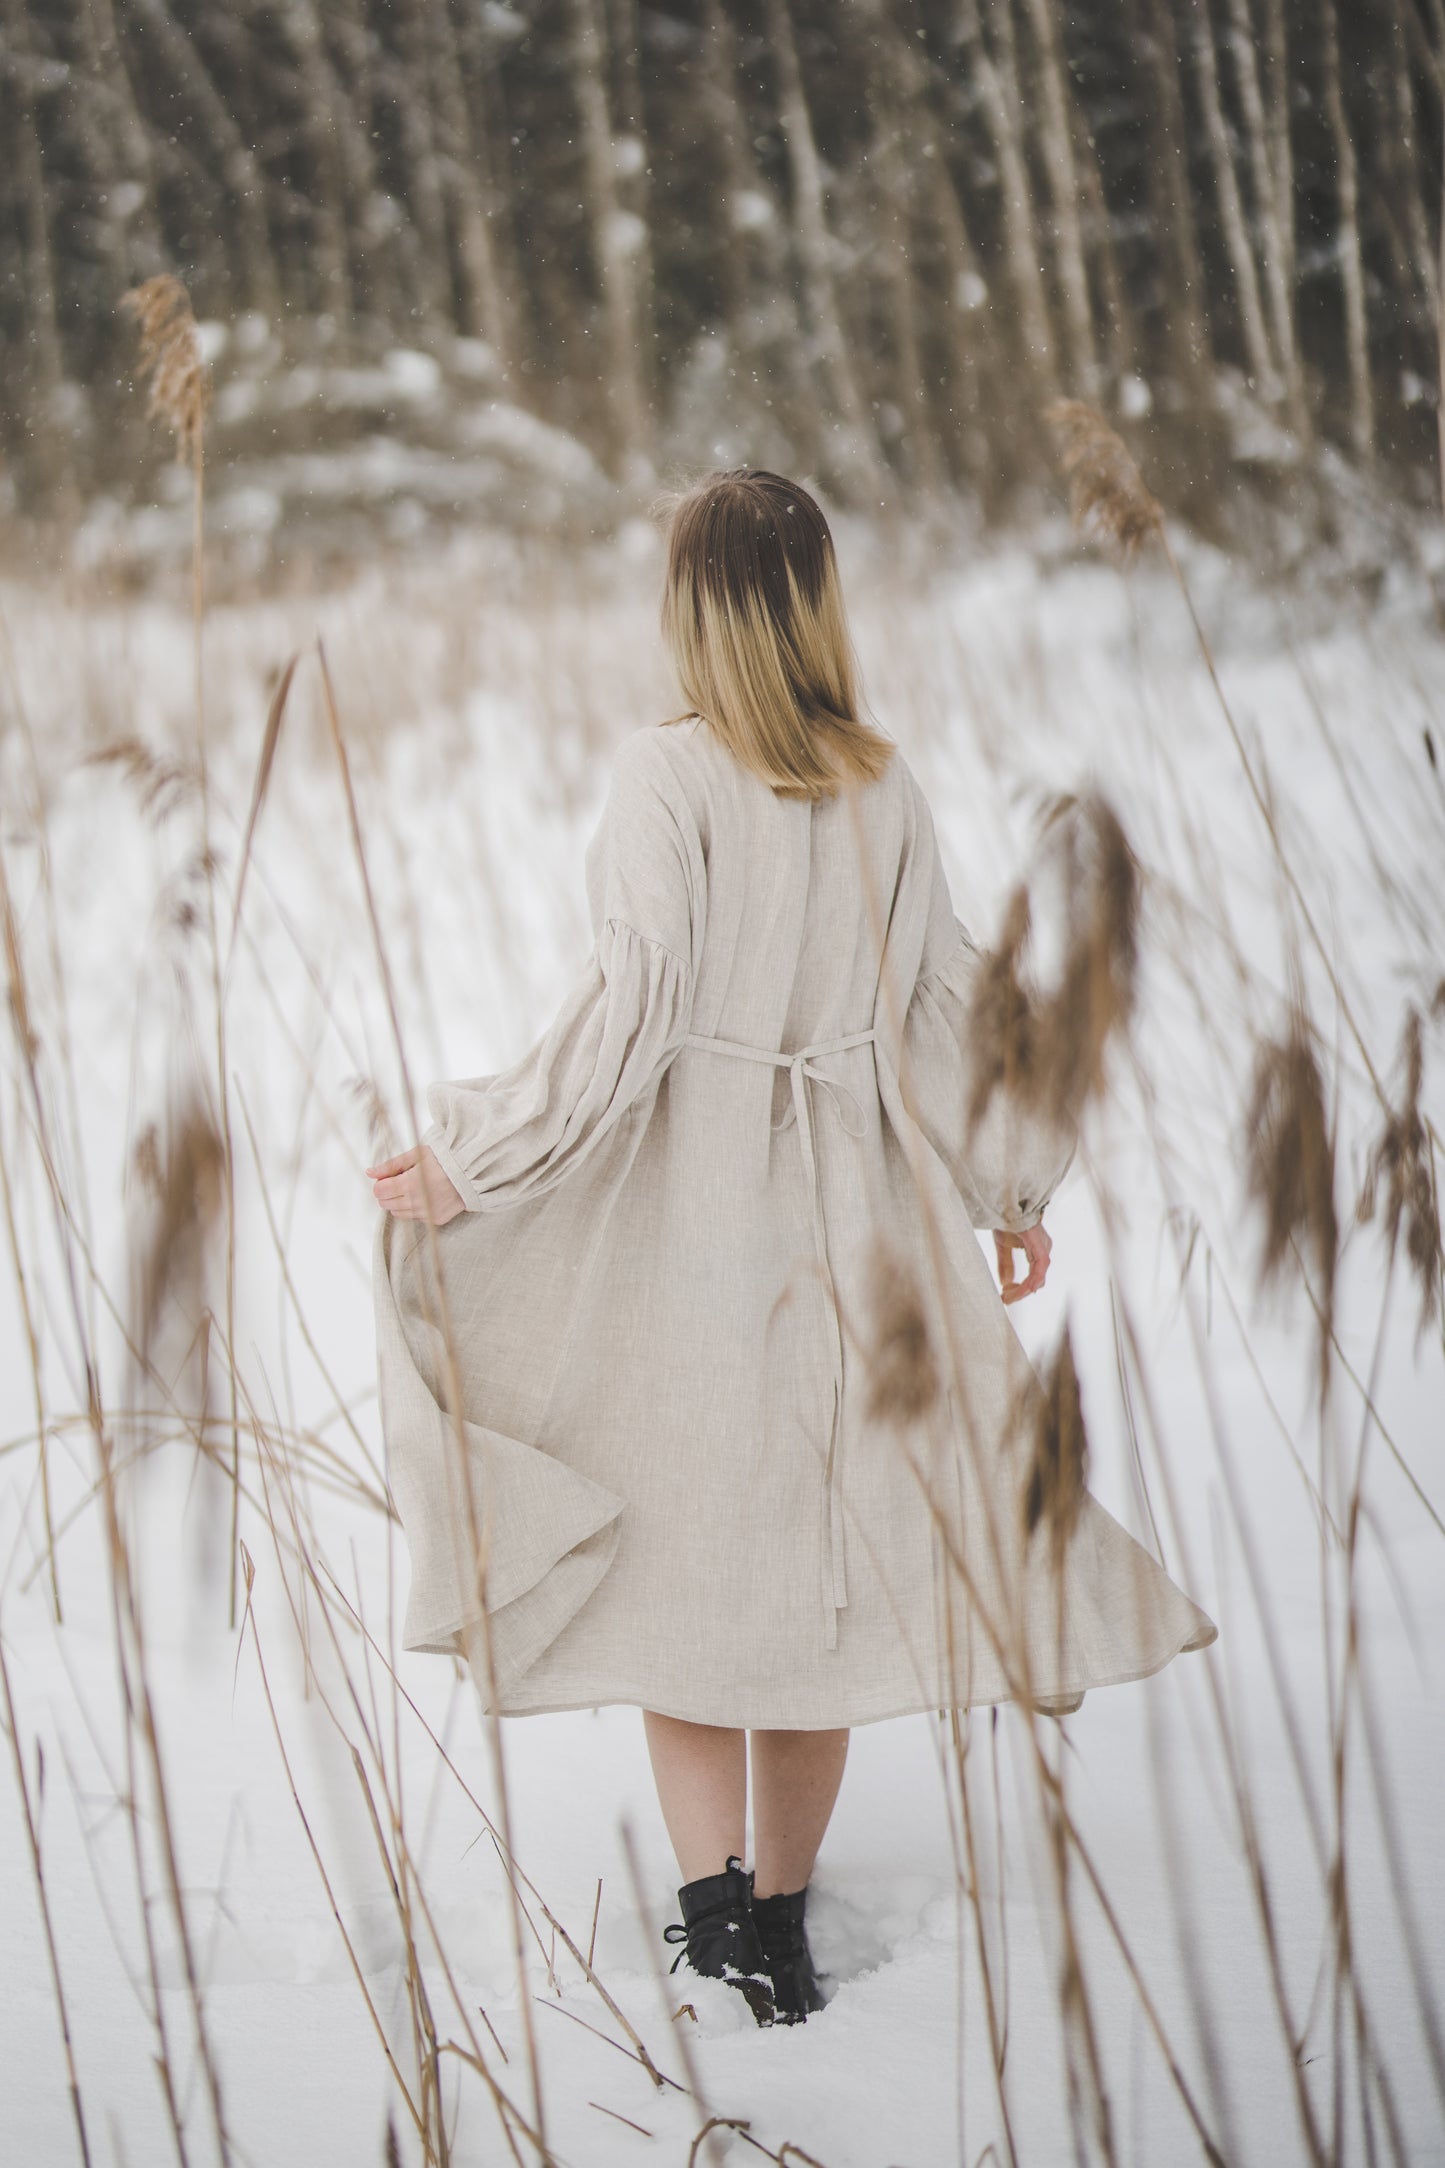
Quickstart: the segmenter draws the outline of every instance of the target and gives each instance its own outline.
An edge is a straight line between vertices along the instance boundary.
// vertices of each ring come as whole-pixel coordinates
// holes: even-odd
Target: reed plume
[[[1421,1015],[1412,1007],[1407,1010],[1399,1057],[1404,1083],[1399,1104],[1388,1109],[1381,1133],[1371,1152],[1356,1216],[1362,1222],[1372,1219],[1381,1206],[1386,1239],[1393,1259],[1403,1230],[1406,1258],[1421,1290],[1420,1332],[1440,1313],[1445,1257],[1430,1138],[1420,1106],[1424,1067]],[[1431,1003],[1433,1014],[1445,1009],[1444,982]]]
[[[925,1418],[938,1400],[940,1389],[939,1370],[918,1281],[898,1253],[881,1236],[875,1238],[869,1262],[871,1338],[866,1357],[869,1378],[868,1415],[874,1420],[901,1427]]]
[[[148,414],[168,424],[175,433],[178,459],[199,462],[202,456],[205,416],[209,401],[209,387],[190,299],[184,284],[171,274],[158,274],[122,295],[121,305],[138,321],[142,368],[149,373]]]
[[[997,1089],[1016,1090],[1026,1101],[1035,1095],[1039,1070],[1038,1021],[1023,978],[1022,968],[1031,930],[1031,911],[1027,886],[1019,885],[1010,897],[998,946],[986,953],[976,982],[970,1017],[970,1033],[975,1052],[967,1120],[970,1133],[979,1126]]]
[[[1044,412],[1059,445],[1062,464],[1070,479],[1072,517],[1080,532],[1103,541],[1127,563],[1144,544],[1162,537],[1163,513],[1124,442],[1096,409],[1083,401],[1063,399],[1053,402]]]
[[[1283,1038],[1263,1042],[1257,1052],[1247,1123],[1245,1162],[1247,1189],[1263,1215],[1264,1240],[1259,1271],[1261,1284],[1281,1278],[1290,1255],[1310,1254],[1319,1283],[1322,1324],[1322,1359],[1326,1356],[1332,1331],[1339,1232],[1336,1210],[1334,1141],[1327,1114],[1324,1086],[1307,1021],[1296,1005]]]
[[[1075,1123],[1086,1100],[1102,1089],[1108,1045],[1129,1024],[1135,1003],[1141,882],[1137,862],[1116,813],[1100,794],[1056,798],[1046,821],[1047,856],[1042,869],[1058,876],[1067,931],[1063,962],[1055,985],[1031,997],[1022,968],[1030,935],[1031,909],[1027,889],[1021,886],[1010,899],[1001,938],[978,975],[970,1012],[973,1073],[966,1122],[975,1131],[998,1088],[1014,1095],[1021,1106],[1056,1124]]]
[[[1038,1093],[1044,1111],[1057,1119],[1074,1118],[1085,1099],[1103,1089],[1105,1053],[1113,1035],[1127,1029],[1134,1009],[1138,961],[1138,927],[1141,886],[1138,865],[1118,817],[1102,794],[1057,798],[1049,815],[1062,877],[1068,940],[1060,982],[1044,1009],[1038,1041],[1041,1064]]]
[[[142,811],[158,824],[195,797],[201,783],[195,766],[159,753],[139,739],[130,736],[115,740],[87,756],[86,766],[116,768],[134,791]]]
[[[1086,1491],[1089,1450],[1070,1331],[1067,1325],[1045,1376],[1033,1410],[1030,1464],[1022,1501],[1025,1532],[1031,1539],[1041,1525],[1048,1530],[1055,1559],[1060,1561],[1078,1522]]]
[[[184,1101],[163,1140],[153,1124],[138,1138],[133,1161],[136,1173],[155,1200],[150,1223],[139,1251],[136,1282],[137,1345],[147,1356],[153,1347],[163,1312],[172,1296],[195,1293],[202,1281],[206,1252],[224,1202],[225,1151],[223,1141],[205,1105],[197,1095]]]

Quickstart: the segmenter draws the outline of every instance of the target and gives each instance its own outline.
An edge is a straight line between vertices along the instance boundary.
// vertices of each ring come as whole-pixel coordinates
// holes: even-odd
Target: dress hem
[[[987,1694],[963,1701],[913,1698],[903,1703],[854,1715],[834,1714],[821,1718],[814,1714],[808,1722],[791,1724],[778,1720],[764,1724],[714,1712],[702,1713],[676,1705],[665,1706],[656,1697],[616,1690],[598,1697],[545,1700],[521,1707],[504,1703],[498,1712],[503,1718],[579,1712],[607,1707],[633,1706],[684,1721],[731,1729],[833,1730],[854,1728],[916,1714],[946,1713],[953,1708],[1000,1706],[1017,1701],[1012,1694]],[[1218,1629],[1211,1620],[1209,1633],[1197,1632],[1141,1666],[1057,1683],[1050,1692],[1039,1697],[1040,1703],[1056,1702],[1112,1686],[1131,1683],[1156,1675],[1181,1654],[1204,1650],[1218,1639]],[[1041,1706],[1038,1713],[1051,1713]]]

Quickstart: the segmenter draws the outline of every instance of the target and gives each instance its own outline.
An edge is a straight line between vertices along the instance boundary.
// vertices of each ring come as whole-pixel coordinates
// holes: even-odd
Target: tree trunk
[[[1090,400],[1097,395],[1098,368],[1088,277],[1079,211],[1081,191],[1074,153],[1071,107],[1052,0],[1025,0],[1038,53],[1041,94],[1041,143],[1053,206],[1053,242],[1068,343],[1072,388]]]
[[[526,332],[524,297],[517,271],[511,215],[512,191],[509,133],[499,74],[478,9],[468,4],[451,17],[458,44],[460,75],[469,121],[469,136],[485,208],[498,311],[497,332],[493,340],[505,372],[522,367]]]
[[[1287,178],[1284,198],[1279,194],[1279,148],[1266,121],[1251,0],[1228,0],[1229,22],[1228,38],[1244,122],[1264,272],[1264,292],[1273,350],[1287,412],[1297,433],[1305,433],[1303,388],[1296,334],[1293,290],[1293,222],[1292,179]],[[1288,108],[1274,122],[1284,133],[1284,165],[1288,167]],[[1272,75],[1272,95],[1278,96],[1278,83]],[[1281,40],[1284,34],[1282,17],[1278,26]]]
[[[65,373],[59,332],[54,267],[48,221],[45,182],[31,86],[35,62],[21,0],[0,0],[0,18],[4,23],[10,58],[8,75],[16,122],[8,153],[15,163],[24,210],[23,262],[27,320],[34,363],[35,411],[43,418],[42,439],[47,465],[58,451],[54,398]]]
[[[747,362],[755,356],[770,380],[782,429],[811,471],[820,463],[822,439],[817,386],[803,358],[804,337],[795,282],[790,276],[782,213],[770,186],[757,167],[745,114],[738,98],[736,36],[730,15],[718,0],[710,0],[703,33],[703,86],[707,112],[718,149],[724,200],[721,284],[725,319],[738,355]],[[781,337],[767,335],[766,321],[783,310]]]
[[[637,248],[643,234],[639,221],[623,210],[617,191],[617,162],[606,85],[605,50],[598,0],[571,0],[573,32],[570,47],[573,94],[581,123],[594,263],[604,320],[604,395],[610,416],[614,455],[624,475],[650,472],[650,433],[641,356]]]
[[[919,156],[928,181],[927,202],[945,267],[936,298],[946,336],[950,368],[944,383],[951,396],[949,407],[953,441],[965,472],[998,471],[994,438],[988,426],[986,386],[1002,375],[1002,362],[987,303],[987,285],[931,109],[921,96],[915,110]],[[915,61],[912,47],[900,41],[900,53]]]
[[[619,205],[625,217],[635,220],[634,275],[638,325],[638,358],[644,400],[650,409],[655,391],[656,361],[656,299],[651,239],[649,193],[649,146],[640,70],[640,29],[637,0],[611,0],[615,50],[620,63],[620,127],[613,143]]]
[[[116,294],[165,268],[165,254],[156,222],[151,148],[119,44],[110,0],[80,0],[77,19],[89,90],[89,116],[78,130],[108,197],[104,220]],[[119,217],[113,210],[118,181],[132,199]]]
[[[395,106],[406,169],[407,203],[417,243],[407,270],[422,315],[450,327],[456,320],[451,244],[429,81],[430,0],[392,0],[396,23],[396,51],[384,67],[380,87]]]
[[[1048,395],[1056,388],[1053,347],[1032,196],[1019,123],[1018,85],[1014,68],[1010,0],[1002,0],[994,19],[1003,26],[1002,62],[996,63],[981,25],[976,0],[961,0],[958,21],[971,41],[972,65],[999,168],[1003,218],[1005,261],[1018,312],[1025,362],[1041,394]]]
[[[1231,261],[1248,370],[1259,396],[1272,402],[1277,396],[1276,376],[1267,338],[1258,277],[1222,106],[1218,68],[1209,0],[1188,0],[1193,12],[1194,44],[1201,100],[1219,204],[1222,230]]]
[[[1273,257],[1269,271],[1277,336],[1284,361],[1292,424],[1300,437],[1307,440],[1311,426],[1297,337],[1295,307],[1296,230],[1294,167],[1290,119],[1293,94],[1285,0],[1264,0],[1266,79],[1268,86],[1268,136],[1273,212],[1271,227]]]
[[[1350,438],[1357,458],[1370,461],[1374,452],[1374,405],[1369,360],[1364,270],[1359,221],[1359,190],[1357,160],[1342,90],[1335,0],[1319,0],[1324,70],[1325,108],[1335,149],[1339,219],[1338,249],[1344,310],[1350,406]]]
[[[1108,369],[1116,383],[1136,369],[1138,354],[1137,327],[1119,269],[1096,147],[1081,112],[1078,117],[1079,142],[1074,156],[1095,237],[1094,250],[1103,303],[1103,327]]]
[[[476,140],[462,87],[460,54],[447,0],[428,0],[429,77],[438,126],[440,184],[455,238],[460,274],[460,322],[464,332],[485,338],[505,369],[510,356],[510,307],[503,294],[492,239],[492,213],[485,146]]]
[[[1445,163],[1442,163],[1438,233],[1439,253],[1436,277],[1435,329],[1437,356],[1437,450],[1442,508],[1445,508]],[[1445,0],[1428,0],[1434,40],[1432,48],[1416,18],[1413,25],[1426,49],[1427,64],[1433,77],[1442,112],[1442,126],[1445,126]]]
[[[280,311],[280,286],[266,218],[265,179],[192,40],[170,13],[164,0],[125,0],[129,10],[151,40],[152,49],[214,147],[219,175],[235,208],[236,238],[242,303],[272,318]]]
[[[876,503],[883,486],[884,471],[870,415],[858,384],[836,297],[831,240],[826,221],[823,180],[788,11],[788,0],[768,0],[767,13],[773,57],[778,72],[780,113],[789,156],[794,230],[815,357],[826,388],[828,408],[846,433],[835,465],[842,480]]]
[[[1422,178],[1423,159],[1419,140],[1413,80],[1403,11],[1407,0],[1394,0],[1390,10],[1389,43],[1390,101],[1392,132],[1388,139],[1392,148],[1397,191],[1401,200],[1406,246],[1413,278],[1433,318],[1436,306],[1437,262],[1431,239]]]
[[[859,12],[862,41],[855,51],[865,81],[872,126],[870,155],[872,244],[886,295],[894,397],[902,423],[901,446],[912,482],[930,488],[938,477],[938,452],[922,365],[917,292],[914,270],[918,175],[920,168],[916,100],[910,93],[909,73],[898,51],[900,42],[881,0],[862,0]]]
[[[1187,163],[1187,135],[1173,14],[1168,0],[1136,0],[1135,16],[1151,96],[1146,97],[1151,174],[1156,190],[1157,242],[1166,272],[1167,339],[1175,369],[1196,403],[1205,399],[1209,388],[1210,346],[1204,303],[1204,280],[1195,224]]]
[[[314,0],[288,0],[281,13],[282,29],[296,61],[304,113],[303,126],[315,192],[312,272],[321,305],[343,329],[349,328],[355,313],[348,248],[345,182],[338,142],[337,110],[344,96],[328,64]]]

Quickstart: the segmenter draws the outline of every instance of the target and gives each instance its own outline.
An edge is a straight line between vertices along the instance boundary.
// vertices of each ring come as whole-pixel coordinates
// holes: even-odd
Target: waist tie
[[[683,1044],[789,1069],[792,1106],[805,1161],[811,1200],[815,1251],[825,1293],[834,1391],[824,1468],[822,1587],[825,1647],[837,1646],[837,1611],[847,1603],[844,1546],[844,1520],[840,1481],[840,1425],[843,1378],[843,1347],[835,1292],[827,1251],[825,1222],[808,1080],[823,1084],[833,1095],[839,1119],[843,1121],[839,1092],[852,1100],[861,1117],[861,1107],[850,1089],[814,1066],[819,1059],[876,1040],[876,1031],[872,1028],[828,1041],[815,1042],[789,1053],[756,1047],[737,1040],[689,1034]],[[849,1134],[862,1135],[862,1127],[853,1131],[843,1122]]]

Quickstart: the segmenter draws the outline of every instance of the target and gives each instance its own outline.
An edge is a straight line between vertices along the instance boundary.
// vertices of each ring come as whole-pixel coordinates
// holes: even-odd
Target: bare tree
[[[83,67],[77,93],[83,108],[75,128],[102,191],[105,215],[103,221],[116,293],[165,268],[165,254],[157,224],[151,149],[117,36],[111,0],[81,0],[75,20]]]
[[[506,109],[495,53],[481,9],[466,5],[453,15],[461,86],[469,117],[470,155],[485,208],[493,290],[492,306],[484,311],[487,335],[505,371],[513,368],[519,357],[523,312],[511,225],[511,164]]]
[[[1117,381],[1134,370],[1137,360],[1137,328],[1120,270],[1095,142],[1081,114],[1076,116],[1076,140],[1075,162],[1088,215],[1085,237],[1094,259],[1102,300],[1102,330],[1108,369]]]
[[[1051,196],[1053,244],[1067,336],[1072,386],[1088,398],[1096,395],[1098,366],[1080,212],[1081,188],[1075,158],[1071,112],[1053,0],[1026,0],[1026,9],[1037,48],[1041,106],[1039,132]]]
[[[1276,112],[1272,126],[1266,118],[1251,0],[1228,0],[1229,47],[1244,125],[1264,273],[1264,297],[1267,306],[1273,352],[1291,425],[1302,435],[1307,429],[1302,374],[1296,336],[1293,291],[1293,211],[1287,92],[1285,110]],[[1277,37],[1283,52],[1284,28],[1282,12],[1272,26],[1269,50],[1273,98],[1278,99],[1283,65],[1272,41]]]
[[[338,143],[338,108],[342,99],[325,51],[319,18],[313,0],[286,0],[278,15],[282,30],[295,61],[302,104],[304,134],[315,188],[313,270],[322,305],[342,326],[349,324],[355,309],[348,248],[346,176]]]
[[[31,332],[39,410],[44,418],[44,434],[48,440],[54,428],[54,396],[65,373],[58,326],[55,278],[45,188],[33,97],[36,61],[21,0],[0,0],[10,56],[9,77],[15,116],[11,155],[15,158],[25,225],[23,249],[27,314]]]
[[[919,161],[909,74],[899,55],[900,40],[881,0],[863,0],[857,15],[872,129],[868,163],[872,184],[869,214],[872,239],[869,258],[877,264],[886,307],[894,397],[902,422],[903,447],[913,480],[933,485],[938,477],[938,454],[922,361],[919,300],[914,273]]]
[[[884,488],[884,472],[871,419],[857,379],[838,304],[834,278],[833,241],[827,225],[823,177],[786,0],[767,0],[767,17],[778,76],[780,115],[787,146],[792,187],[793,223],[816,365],[826,388],[826,402],[843,433],[833,463],[846,483],[875,501]]]
[[[1285,0],[1263,0],[1265,29],[1264,47],[1268,96],[1268,134],[1273,214],[1269,231],[1274,255],[1270,283],[1275,299],[1276,334],[1284,364],[1293,424],[1302,435],[1308,431],[1308,412],[1295,322],[1296,234],[1295,185],[1291,117],[1293,88]]]
[[[1176,44],[1175,24],[1169,0],[1134,0],[1134,14],[1146,84],[1146,124],[1150,146],[1150,173],[1156,204],[1156,247],[1167,272],[1167,339],[1179,377],[1197,398],[1205,392],[1211,355],[1205,306],[1205,281],[1199,249],[1187,161],[1188,136]]]
[[[205,65],[194,42],[175,20],[165,0],[126,0],[130,18],[143,29],[151,54],[201,124],[212,147],[233,215],[240,276],[238,282],[242,304],[273,316],[279,308],[280,284],[267,221],[268,196],[263,172]]]
[[[380,84],[396,115],[406,174],[406,203],[414,233],[406,269],[422,315],[434,324],[453,320],[453,289],[447,203],[437,133],[437,116],[430,92],[431,0],[393,0],[395,50],[380,49]]]
[[[817,467],[821,450],[818,389],[804,358],[805,345],[795,284],[791,277],[781,207],[757,163],[747,119],[739,99],[736,36],[732,20],[721,0],[710,0],[703,29],[701,74],[705,122],[718,152],[723,204],[720,256],[724,317],[737,351],[746,363],[766,370],[779,421],[810,467]]]
[[[1010,12],[1013,0],[1005,0],[992,17],[1001,31],[999,57],[995,58],[980,21],[977,0],[960,0],[959,23],[969,40],[970,61],[999,169],[1006,267],[1019,313],[1025,362],[1044,393],[1055,386],[1054,353],[1035,214],[1019,118],[1020,108]]]
[[[625,472],[639,472],[650,468],[650,426],[645,397],[640,337],[638,250],[645,236],[638,219],[623,208],[618,192],[618,160],[607,90],[605,30],[598,0],[571,0],[572,24],[570,55],[573,92],[581,123],[593,257],[602,306],[605,334],[604,381],[616,456]]]
[[[1395,183],[1390,195],[1398,200],[1403,231],[1402,285],[1413,279],[1433,316],[1437,298],[1438,269],[1422,181],[1427,161],[1422,157],[1406,13],[1407,0],[1390,0],[1387,55],[1389,92],[1382,133]]]
[[[474,139],[475,120],[469,113],[462,86],[460,52],[447,0],[426,0],[428,79],[436,120],[436,139],[440,162],[439,183],[455,241],[460,273],[460,325],[466,333],[481,333],[505,365],[510,345],[510,307],[503,294],[492,240],[490,191],[485,146]]]
[[[1325,107],[1335,151],[1339,222],[1338,256],[1344,305],[1346,355],[1349,383],[1351,441],[1357,456],[1366,461],[1374,456],[1374,403],[1369,358],[1364,270],[1359,221],[1359,187],[1356,154],[1342,91],[1337,21],[1334,0],[1319,0],[1324,74]]]
[[[1202,107],[1219,204],[1222,231],[1230,259],[1248,370],[1261,396],[1271,400],[1277,396],[1276,377],[1267,337],[1258,275],[1222,105],[1218,67],[1209,0],[1187,0],[1193,16],[1194,48]]]
[[[634,222],[634,277],[638,323],[639,359],[644,397],[651,406],[655,388],[656,301],[651,236],[649,188],[649,140],[644,104],[641,62],[641,29],[637,0],[610,0],[614,50],[617,56],[619,79],[614,156],[619,205],[624,216]]]

